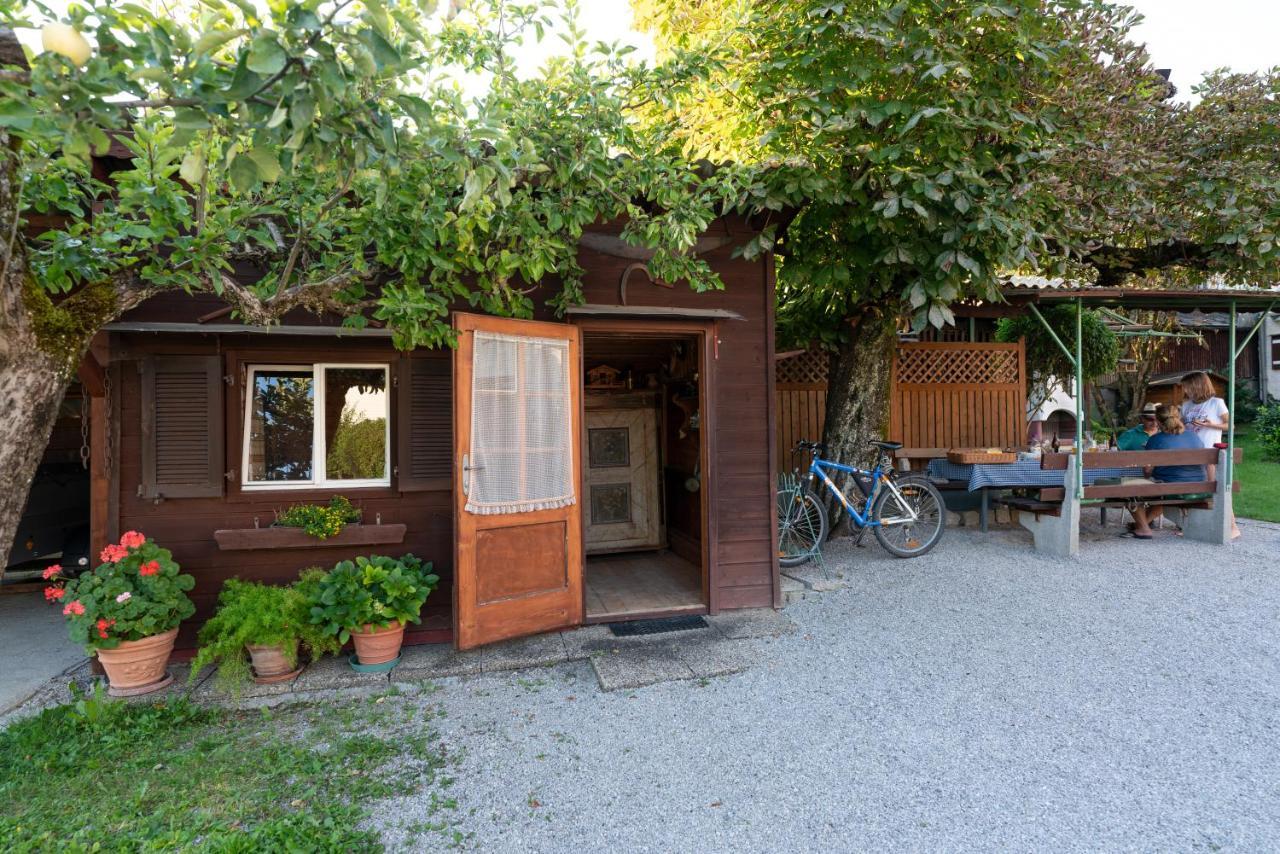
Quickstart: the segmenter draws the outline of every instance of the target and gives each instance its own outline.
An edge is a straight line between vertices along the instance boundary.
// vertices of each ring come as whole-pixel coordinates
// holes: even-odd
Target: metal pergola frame
[[[1004,292],[1013,303],[1023,302],[1042,325],[1074,368],[1077,439],[1073,462],[1076,472],[1076,497],[1083,499],[1084,487],[1082,446],[1080,440],[1083,430],[1083,393],[1082,320],[1084,307],[1097,308],[1110,313],[1122,308],[1159,311],[1200,310],[1225,310],[1229,312],[1229,349],[1232,355],[1228,370],[1228,411],[1227,454],[1222,475],[1229,493],[1233,478],[1235,439],[1235,423],[1236,361],[1272,312],[1280,305],[1280,290],[1208,288],[1185,290],[1147,290],[1108,288],[1048,288],[1029,292],[1027,288],[1013,288]],[[1066,346],[1041,313],[1036,303],[1067,303],[1075,306],[1075,350]],[[1259,317],[1243,340],[1237,343],[1237,311],[1240,304],[1261,312]]]

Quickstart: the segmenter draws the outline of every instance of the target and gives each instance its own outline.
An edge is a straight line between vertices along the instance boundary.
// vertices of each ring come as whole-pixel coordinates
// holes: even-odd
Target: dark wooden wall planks
[[[774,523],[773,378],[773,258],[733,259],[730,245],[706,255],[725,283],[725,289],[700,295],[683,286],[662,289],[634,275],[626,293],[629,306],[728,309],[745,319],[718,321],[710,352],[712,404],[708,478],[713,478],[708,523],[712,540],[711,594],[713,610],[779,605]],[[111,357],[119,366],[118,530],[139,529],[173,551],[182,566],[196,577],[197,619],[183,629],[180,644],[190,646],[197,624],[210,614],[223,582],[231,576],[283,583],[310,565],[328,566],[357,552],[337,547],[275,551],[221,552],[213,539],[213,530],[271,524],[275,512],[291,503],[321,497],[321,493],[244,493],[232,488],[221,498],[146,499],[137,494],[141,476],[141,384],[137,360],[156,353],[195,355],[243,349],[277,351],[283,360],[335,360],[345,351],[382,352],[393,363],[398,356],[387,341],[364,338],[341,339],[289,337],[288,326],[270,334],[186,335],[115,332]],[[436,601],[448,600],[453,547],[451,496],[447,490],[400,492],[394,489],[337,490],[364,508],[366,519],[407,525],[407,533],[398,550],[432,560],[444,579]],[[584,290],[587,303],[618,304],[620,279],[629,261],[583,249],[579,259],[586,272]],[[165,295],[131,312],[124,321],[191,322],[219,305],[211,298]],[[745,242],[753,232],[744,221],[731,220],[714,223],[713,231],[727,230]],[[239,401],[227,399],[228,421],[210,429],[231,430],[230,413],[241,411]],[[229,468],[238,465],[235,437],[227,443]],[[290,319],[301,324],[316,325],[316,318]]]

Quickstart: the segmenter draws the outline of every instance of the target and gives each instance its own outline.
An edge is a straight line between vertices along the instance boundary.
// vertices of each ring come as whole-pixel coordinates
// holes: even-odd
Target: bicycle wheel
[[[779,535],[778,542],[779,563],[783,567],[794,567],[806,563],[820,547],[827,535],[828,522],[825,510],[817,496],[809,490],[783,487],[777,493]]]
[[[932,483],[922,477],[902,477],[893,481],[901,495],[901,499],[887,488],[883,488],[877,497],[870,517],[876,524],[873,529],[876,538],[887,551],[898,557],[907,558],[923,555],[933,548],[941,538],[945,523],[944,503],[941,494]],[[913,511],[916,519],[910,519]]]

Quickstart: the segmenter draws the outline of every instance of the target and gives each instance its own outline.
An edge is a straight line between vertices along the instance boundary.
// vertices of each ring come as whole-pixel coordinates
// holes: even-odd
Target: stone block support
[[[1077,474],[1075,465],[1068,465],[1064,475],[1064,496],[1059,515],[1037,514],[1022,510],[1018,515],[1018,522],[1033,534],[1035,550],[1060,557],[1074,557],[1079,551],[1079,527],[1081,504],[1076,492]]]

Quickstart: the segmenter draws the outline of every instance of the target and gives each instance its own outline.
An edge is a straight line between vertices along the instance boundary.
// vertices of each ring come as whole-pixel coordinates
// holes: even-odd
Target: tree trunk
[[[890,375],[896,337],[893,319],[868,313],[853,327],[848,338],[830,358],[823,441],[828,447],[827,457],[846,464],[863,465],[873,459],[868,442],[884,439],[889,419]],[[828,506],[832,520],[840,520],[846,514]],[[857,486],[840,486],[850,496]]]
[[[46,448],[67,386],[101,319],[92,298],[100,296],[106,288],[89,289],[89,299],[72,297],[55,307],[44,292],[31,281],[18,222],[21,200],[16,147],[5,133],[0,137],[0,232],[0,414],[4,419],[0,435],[0,580],[4,572],[35,473]]]
[[[3,574],[34,477],[47,446],[69,378],[52,359],[32,350],[25,356],[13,352],[12,330],[4,328],[0,333],[6,340],[0,346],[0,406],[4,413],[4,429],[0,436],[0,579]]]

